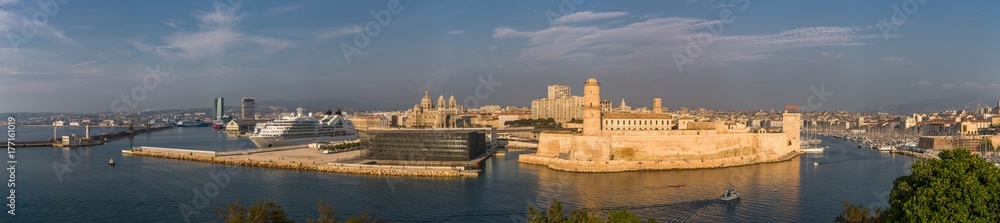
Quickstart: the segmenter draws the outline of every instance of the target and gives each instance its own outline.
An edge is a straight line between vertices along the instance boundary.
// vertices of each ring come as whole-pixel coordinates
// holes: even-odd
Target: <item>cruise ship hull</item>
[[[343,136],[330,137],[328,136],[306,138],[286,139],[279,137],[273,136],[269,137],[259,136],[253,136],[249,138],[253,141],[259,148],[266,148],[282,146],[295,145],[302,145],[317,142],[327,142],[347,140],[357,140],[359,136],[355,135],[347,135]]]

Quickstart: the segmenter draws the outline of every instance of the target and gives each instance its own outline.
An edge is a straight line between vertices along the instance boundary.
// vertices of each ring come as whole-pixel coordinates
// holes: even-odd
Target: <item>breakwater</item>
[[[243,166],[252,166],[268,168],[325,172],[354,174],[415,177],[447,177],[478,176],[479,171],[468,171],[457,168],[443,167],[392,166],[382,165],[356,164],[341,163],[311,162],[299,160],[286,159],[277,159],[245,156],[209,156],[194,154],[129,150],[122,150],[122,154],[192,161],[215,163],[221,164]],[[284,151],[271,152],[274,153],[280,153]]]

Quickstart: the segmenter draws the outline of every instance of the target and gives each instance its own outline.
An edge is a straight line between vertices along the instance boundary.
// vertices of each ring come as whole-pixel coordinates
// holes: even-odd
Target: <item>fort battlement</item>
[[[800,113],[786,112],[783,116],[783,132],[775,133],[755,133],[745,129],[734,129],[724,122],[688,122],[684,130],[602,130],[600,114],[585,115],[582,134],[562,132],[544,132],[540,134],[537,154],[520,155],[519,162],[544,165],[556,170],[587,172],[609,172],[651,170],[713,168],[783,161],[793,158],[801,153],[799,146]],[[590,78],[585,84],[587,101],[599,101],[599,82]]]

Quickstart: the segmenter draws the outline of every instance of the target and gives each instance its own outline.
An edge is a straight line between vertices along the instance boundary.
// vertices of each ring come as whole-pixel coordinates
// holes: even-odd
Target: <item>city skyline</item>
[[[1000,96],[999,53],[997,24],[1000,20],[992,11],[1000,7],[998,2],[948,4],[929,2],[909,11],[897,11],[906,1],[865,2],[727,1],[699,1],[608,4],[604,2],[520,2],[516,5],[493,2],[346,2],[271,2],[199,1],[137,4],[129,2],[73,2],[43,9],[31,1],[5,0],[0,1],[0,30],[9,37],[0,42],[0,94],[9,96],[0,112],[102,112],[125,108],[132,111],[211,107],[206,101],[213,97],[236,98],[255,96],[259,101],[334,99],[399,104],[404,110],[426,90],[463,99],[475,97],[477,104],[529,106],[532,100],[546,97],[547,85],[573,86],[571,95],[583,95],[580,81],[593,77],[603,80],[611,102],[624,98],[640,107],[650,107],[653,98],[663,98],[664,107],[703,107],[725,109],[773,109],[788,104],[806,105],[816,89],[832,93],[819,110],[855,110],[936,98],[971,95]],[[889,31],[883,22],[901,12],[906,17]],[[358,36],[367,37],[368,44],[356,44]]]

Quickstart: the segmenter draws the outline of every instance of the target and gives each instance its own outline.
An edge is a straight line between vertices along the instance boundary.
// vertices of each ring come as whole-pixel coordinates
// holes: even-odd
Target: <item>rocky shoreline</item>
[[[327,164],[289,163],[283,163],[271,161],[260,161],[249,159],[242,159],[238,160],[221,157],[215,157],[177,154],[153,152],[124,150],[122,154],[141,156],[182,160],[203,162],[242,166],[251,166],[282,169],[316,171],[325,172],[355,174],[391,176],[422,177],[447,177],[478,176],[478,171],[461,171],[450,169],[428,169],[396,168],[372,165],[368,166],[364,165],[338,166]]]
[[[893,153],[905,155],[921,159],[935,159],[940,158],[934,155],[923,153],[919,153],[911,151],[903,150],[892,150],[891,152]]]

